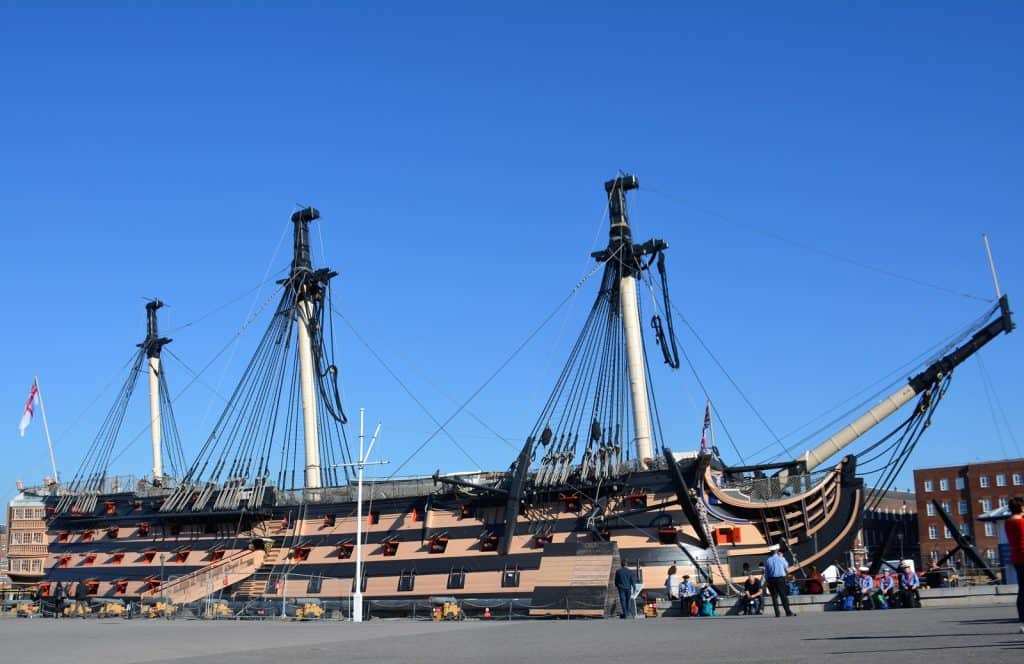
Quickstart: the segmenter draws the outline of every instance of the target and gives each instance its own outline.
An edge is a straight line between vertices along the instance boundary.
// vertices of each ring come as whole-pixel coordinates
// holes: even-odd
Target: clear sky
[[[0,345],[0,400],[7,412],[0,477],[1,496],[12,495],[17,477],[36,484],[50,467],[38,417],[22,440],[15,429],[34,373],[40,377],[59,468],[70,479],[105,415],[144,329],[144,298],[160,296],[171,351],[196,372],[207,365],[272,292],[265,282],[287,264],[288,217],[297,204],[317,206],[324,216],[314,229],[315,259],[337,269],[336,300],[347,319],[436,418],[442,421],[498,368],[591,267],[589,252],[606,242],[603,182],[621,170],[638,174],[642,187],[631,200],[635,238],[664,237],[675,304],[778,436],[800,428],[879,379],[909,374],[905,364],[984,312],[994,295],[980,235],[991,237],[1001,284],[1023,315],[1024,4],[1014,2],[698,3],[241,3],[32,3],[0,4],[0,208],[6,240],[0,244],[0,287],[6,307]],[[474,400],[448,428],[472,454],[470,460],[439,436],[402,473],[506,468],[529,431],[595,293],[594,279]],[[1024,331],[1017,331],[963,366],[908,468],[1024,455]],[[396,466],[434,430],[433,424],[343,323],[337,335],[347,408],[384,423],[377,450]],[[168,358],[167,373],[175,403],[187,457],[200,448],[258,336],[247,333],[194,381],[185,366]],[[773,437],[684,325],[680,337],[720,413],[719,446],[729,461],[756,461],[778,450]],[[655,357],[653,377],[670,447],[693,450],[699,439],[704,397],[691,371],[669,372]],[[120,440],[128,447],[113,472],[148,472],[142,382]]]

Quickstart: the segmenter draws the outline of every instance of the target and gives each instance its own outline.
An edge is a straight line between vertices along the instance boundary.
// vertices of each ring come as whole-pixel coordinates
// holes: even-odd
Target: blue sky
[[[1024,62],[1020,46],[1024,9],[1019,3],[560,3],[519,3],[498,9],[486,3],[209,3],[150,3],[144,5],[5,3],[0,10],[0,208],[7,241],[0,244],[0,288],[7,308],[0,346],[0,398],[8,413],[0,486],[10,496],[17,478],[34,484],[49,470],[40,422],[20,440],[15,429],[33,374],[40,376],[60,471],[70,478],[109,407],[135,345],[144,335],[144,297],[169,302],[162,319],[174,353],[195,370],[208,364],[271,291],[260,283],[288,263],[281,239],[296,204],[315,204],[324,216],[314,233],[315,257],[338,270],[335,296],[346,317],[440,421],[471,395],[590,269],[589,252],[606,241],[602,182],[622,170],[638,174],[642,186],[630,203],[636,238],[664,237],[674,301],[767,422],[780,435],[796,429],[909,361],[982,313],[994,295],[980,234],[990,234],[1003,290],[1017,303],[1022,295]],[[406,467],[407,472],[506,467],[531,427],[595,293],[593,280],[467,409],[511,442],[507,445],[466,414],[448,428],[472,452],[469,460],[440,436]],[[897,486],[910,487],[910,468],[1022,455],[1024,347],[1016,334],[998,340],[958,372],[951,391]],[[384,422],[378,453],[397,465],[434,430],[431,422],[342,323],[337,334],[347,407]],[[199,449],[257,337],[250,333],[224,354],[175,403],[187,455]],[[687,330],[680,335],[743,458],[751,462],[773,438]],[[698,442],[703,399],[692,373],[671,373],[655,361],[654,381],[670,446],[689,450]],[[128,448],[113,471],[145,473],[145,402],[141,389],[121,435]],[[170,359],[167,377],[175,394],[191,380],[186,368]]]

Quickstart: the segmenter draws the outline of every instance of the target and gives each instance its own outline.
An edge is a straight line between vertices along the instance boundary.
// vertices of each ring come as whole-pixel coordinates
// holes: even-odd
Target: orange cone
[[[485,610],[482,617],[484,619],[488,619],[492,618],[492,615],[489,607],[485,607]]]

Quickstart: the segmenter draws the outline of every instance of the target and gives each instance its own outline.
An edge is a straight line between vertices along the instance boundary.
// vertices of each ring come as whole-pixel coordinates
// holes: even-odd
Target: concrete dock
[[[59,661],[92,664],[152,662],[241,664],[399,662],[459,664],[495,663],[550,664],[561,662],[660,662],[703,661],[722,663],[855,661],[942,662],[1020,662],[1024,657],[1024,641],[1011,606],[973,606],[967,607],[857,612],[808,611],[794,618],[743,617],[517,621],[490,620],[454,623],[401,620],[373,621],[359,625],[335,622],[312,623],[180,620],[0,619],[0,664]]]

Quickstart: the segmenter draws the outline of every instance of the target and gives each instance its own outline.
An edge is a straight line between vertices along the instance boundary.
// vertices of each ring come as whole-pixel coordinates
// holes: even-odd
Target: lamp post
[[[364,408],[360,408],[359,457],[357,463],[337,464],[331,467],[354,467],[358,468],[357,493],[356,538],[355,552],[356,560],[355,587],[352,597],[352,621],[358,623],[363,622],[362,601],[363,590],[362,551],[362,534],[363,512],[362,506],[363,496],[363,470],[366,465],[384,465],[389,461],[367,461],[381,429],[381,423],[378,422],[368,448],[364,451]]]

